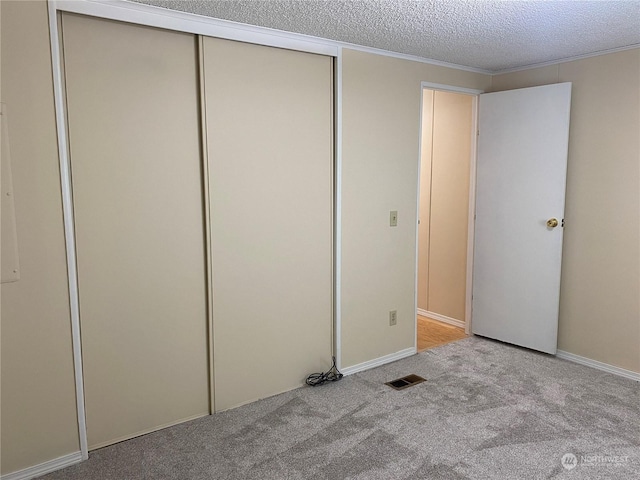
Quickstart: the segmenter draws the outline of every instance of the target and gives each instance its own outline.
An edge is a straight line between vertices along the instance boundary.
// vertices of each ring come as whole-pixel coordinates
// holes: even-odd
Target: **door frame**
[[[421,82],[420,101],[419,143],[416,209],[416,239],[415,244],[416,262],[414,296],[415,304],[415,325],[414,346],[417,351],[417,327],[418,305],[418,262],[419,240],[420,200],[420,189],[422,150],[422,120],[423,114],[422,109],[425,89],[463,94],[473,96],[472,111],[472,133],[469,172],[469,194],[468,217],[467,248],[466,282],[465,289],[465,333],[470,335],[472,318],[472,290],[475,217],[476,168],[477,156],[478,122],[478,110],[479,96],[486,91],[423,81]]]

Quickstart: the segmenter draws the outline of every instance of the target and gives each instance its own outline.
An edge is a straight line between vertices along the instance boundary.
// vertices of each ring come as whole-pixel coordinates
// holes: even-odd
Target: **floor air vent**
[[[386,383],[384,384],[391,387],[396,390],[401,390],[412,386],[426,381],[426,379],[414,374],[406,376]]]

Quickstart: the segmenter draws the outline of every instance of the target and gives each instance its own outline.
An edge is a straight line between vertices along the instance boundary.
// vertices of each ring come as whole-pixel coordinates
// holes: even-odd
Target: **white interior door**
[[[571,88],[570,82],[480,95],[479,105],[479,133],[478,145],[472,327],[472,333],[552,354],[556,353],[566,174]],[[552,219],[557,219],[558,226],[548,226]]]

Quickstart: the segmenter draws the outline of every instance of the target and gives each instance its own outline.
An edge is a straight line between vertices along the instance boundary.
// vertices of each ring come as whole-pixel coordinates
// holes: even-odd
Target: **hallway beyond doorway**
[[[417,352],[459,340],[467,337],[464,329],[428,318],[418,314],[417,319]]]

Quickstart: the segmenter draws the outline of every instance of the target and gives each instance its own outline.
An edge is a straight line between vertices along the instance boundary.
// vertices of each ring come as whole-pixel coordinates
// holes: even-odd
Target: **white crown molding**
[[[484,69],[446,62],[408,54],[404,54],[371,47],[357,45],[344,42],[335,42],[345,48],[368,53],[411,61],[421,63],[475,73],[487,75],[491,75],[494,73],[490,70]]]
[[[551,61],[526,65],[524,66],[506,69],[490,71],[490,75],[498,75],[517,72],[527,70],[548,66],[551,66],[560,64],[589,58],[604,55],[640,48],[640,44],[634,44],[632,45],[604,50],[596,52],[563,58]]]
[[[74,453],[62,456],[52,460],[36,465],[11,473],[0,476],[0,480],[29,480],[64,468],[82,462],[82,456],[81,452],[74,452]]]
[[[602,362],[601,362],[564,351],[558,350],[556,354],[556,357],[596,369],[619,376],[640,382],[640,373],[618,367]]]

